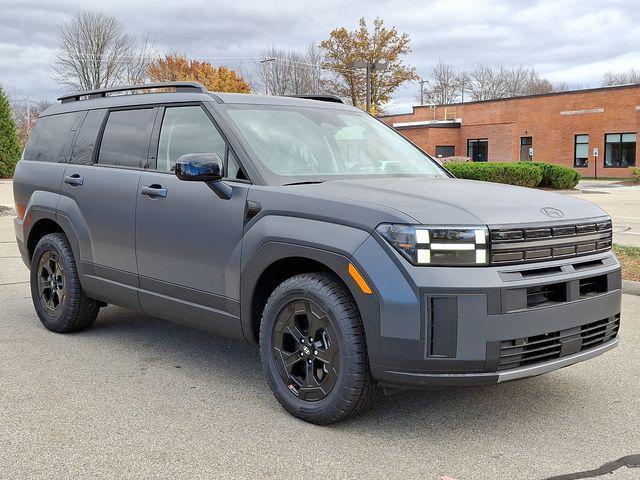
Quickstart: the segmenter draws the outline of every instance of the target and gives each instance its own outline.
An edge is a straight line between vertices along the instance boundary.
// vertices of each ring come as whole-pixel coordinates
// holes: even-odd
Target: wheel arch
[[[246,265],[241,274],[241,317],[243,332],[246,339],[252,342],[259,342],[259,331],[262,312],[269,296],[282,281],[294,275],[319,271],[330,272],[338,278],[355,301],[364,324],[368,346],[376,351],[379,344],[379,306],[375,295],[363,293],[347,271],[351,259],[339,253],[302,245],[279,242],[268,242],[258,249]]]
[[[50,233],[61,233],[65,235],[70,245],[75,259],[78,260],[79,250],[77,239],[74,231],[70,224],[64,219],[52,212],[30,209],[29,216],[30,224],[25,234],[25,245],[29,263],[31,260],[36,247],[41,238]]]

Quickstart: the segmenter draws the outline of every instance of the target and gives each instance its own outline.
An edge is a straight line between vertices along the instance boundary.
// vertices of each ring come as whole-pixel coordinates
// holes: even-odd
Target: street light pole
[[[424,84],[428,82],[427,81],[423,79],[421,79],[419,80],[420,88],[420,105],[424,105]]]
[[[260,62],[263,66],[263,73],[265,85],[265,95],[269,95],[269,68],[268,64],[271,62],[277,60],[274,58],[268,58],[260,61]]]
[[[372,72],[377,71],[381,71],[386,70],[387,64],[382,62],[374,62],[356,61],[349,64],[350,68],[355,69],[365,69],[366,75],[366,112],[371,113],[372,94],[372,90],[371,81]]]

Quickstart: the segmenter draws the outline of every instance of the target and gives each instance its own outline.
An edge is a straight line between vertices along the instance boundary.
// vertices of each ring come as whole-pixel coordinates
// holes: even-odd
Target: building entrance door
[[[532,160],[533,156],[533,152],[532,137],[521,137],[520,156],[520,161],[525,161]]]
[[[473,162],[488,162],[488,139],[469,139],[467,147],[467,156],[471,158]]]

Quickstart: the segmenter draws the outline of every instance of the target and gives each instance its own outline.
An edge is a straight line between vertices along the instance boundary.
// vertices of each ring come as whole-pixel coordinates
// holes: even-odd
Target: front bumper
[[[541,374],[595,357],[617,346],[621,298],[620,264],[610,252],[579,258],[533,264],[498,267],[472,268],[413,267],[372,238],[355,251],[354,260],[368,275],[380,304],[380,317],[377,325],[364,319],[372,374],[381,385],[392,387],[420,387],[434,385],[473,385],[492,384]]]
[[[540,375],[583,361],[596,357],[618,346],[619,340],[615,338],[597,347],[575,354],[534,365],[496,372],[468,373],[421,373],[396,371],[378,366],[376,378],[381,384],[389,386],[412,387],[416,388],[434,386],[461,386],[488,385]]]

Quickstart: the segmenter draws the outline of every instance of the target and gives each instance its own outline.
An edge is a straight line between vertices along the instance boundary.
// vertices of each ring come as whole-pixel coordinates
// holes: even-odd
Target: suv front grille
[[[490,228],[491,254],[491,263],[500,265],[505,264],[515,264],[569,258],[611,250],[612,240],[612,225],[611,220],[604,220],[575,224],[537,227],[507,228]]]
[[[548,361],[590,349],[611,340],[617,336],[620,323],[620,314],[574,328],[529,337],[504,341],[500,342],[499,357],[497,370],[506,370]]]

